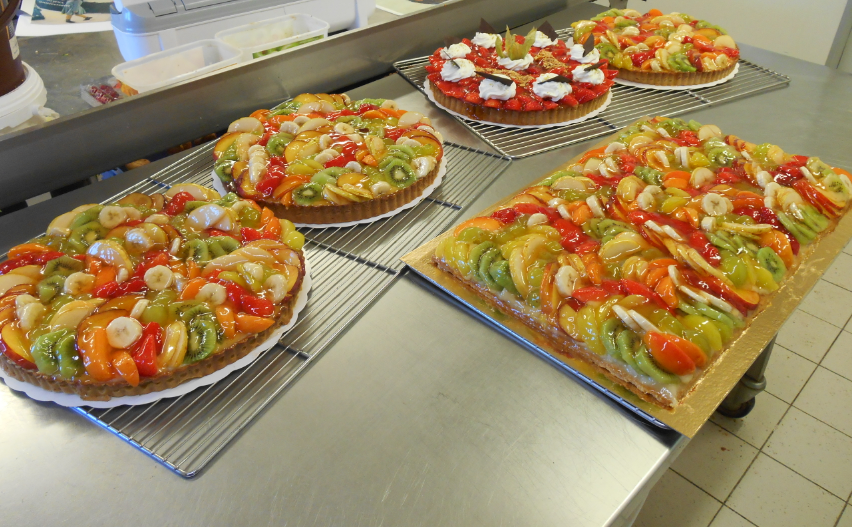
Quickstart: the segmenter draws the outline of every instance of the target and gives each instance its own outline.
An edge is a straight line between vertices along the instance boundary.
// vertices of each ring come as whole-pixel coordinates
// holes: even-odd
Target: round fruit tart
[[[438,178],[443,153],[442,138],[423,114],[399,109],[394,100],[372,99],[353,101],[346,95],[303,94],[270,110],[259,110],[232,123],[214,148],[214,171],[225,187],[243,197],[255,200],[270,208],[276,215],[299,224],[326,224],[357,221],[376,217],[398,209],[420,197]]]
[[[611,66],[618,69],[618,80],[622,80],[657,86],[685,86],[705,84],[723,79],[732,74],[738,62],[739,50],[734,40],[722,28],[682,13],[663,14],[654,8],[644,15],[632,9],[611,9],[589,20],[578,21],[572,24],[577,42],[585,42],[591,33],[595,38],[596,46],[602,57],[610,61]]]
[[[800,265],[807,246],[832,229],[851,205],[850,174],[830,167],[816,158],[786,154],[778,145],[753,144],[723,133],[716,126],[659,117],[627,127],[608,145],[586,152],[582,157],[499,206],[491,215],[465,221],[439,243],[433,261],[491,304],[543,334],[558,349],[591,364],[643,398],[665,407],[673,407],[693,388],[720,355]]]
[[[305,276],[305,261],[301,250],[304,239],[289,221],[276,219],[271,210],[231,193],[224,196],[198,185],[180,184],[163,194],[147,195],[135,193],[109,205],[83,205],[52,220],[45,235],[11,249],[7,260],[0,264],[0,366],[6,375],[49,391],[75,394],[86,400],[108,400],[113,397],[137,395],[172,388],[188,380],[205,376],[244,357],[290,320]]]
[[[504,38],[497,34],[477,33],[472,40],[464,39],[459,43],[438,49],[429,59],[428,72],[429,89],[435,102],[449,110],[468,118],[497,124],[531,126],[538,125],[554,125],[576,120],[604,107],[609,100],[609,91],[617,72],[600,59],[598,51],[558,39],[552,40],[543,33],[533,30],[525,37],[511,34],[508,30]]]

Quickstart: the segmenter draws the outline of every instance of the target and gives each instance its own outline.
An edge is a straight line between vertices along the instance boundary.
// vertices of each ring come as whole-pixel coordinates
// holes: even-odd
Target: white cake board
[[[114,397],[107,401],[93,401],[85,400],[75,394],[69,394],[49,391],[31,384],[17,380],[8,375],[4,370],[0,369],[0,375],[8,387],[14,390],[23,392],[31,398],[43,402],[53,402],[61,406],[70,407],[86,406],[96,408],[110,408],[125,405],[140,405],[152,403],[162,399],[182,396],[198,388],[216,383],[224,378],[232,372],[249,365],[263,353],[271,349],[285,333],[293,327],[298,320],[298,316],[307,303],[308,299],[308,293],[311,287],[310,266],[306,258],[305,263],[305,275],[300,289],[298,293],[291,320],[288,324],[278,329],[275,333],[245,356],[231,364],[206,376],[187,381],[174,388],[136,396]]]
[[[729,75],[719,80],[708,83],[685,86],[660,86],[640,83],[621,79],[617,76],[614,80],[617,84],[640,88],[665,91],[686,90],[709,87],[721,84],[726,82],[735,76],[739,70],[739,62]]]
[[[496,123],[484,120],[480,121],[464,115],[449,109],[437,102],[434,97],[431,90],[429,81],[427,78],[424,83],[424,90],[429,100],[447,112],[463,119],[491,125],[509,128],[530,129],[539,129],[559,127],[582,122],[594,117],[604,111],[609,105],[612,99],[612,92],[608,90],[607,94],[607,98],[603,105],[589,113],[579,118],[563,122],[541,125],[519,125]]]
[[[349,222],[321,224],[314,224],[294,223],[295,227],[306,228],[323,228],[348,227],[360,224],[367,224],[394,216],[405,210],[414,207],[425,199],[435,191],[441,183],[446,171],[446,156],[442,156],[442,159],[439,165],[439,171],[433,183],[424,190],[419,197],[393,210],[377,216]],[[223,195],[227,192],[218,176],[214,173],[212,173],[213,188]]]

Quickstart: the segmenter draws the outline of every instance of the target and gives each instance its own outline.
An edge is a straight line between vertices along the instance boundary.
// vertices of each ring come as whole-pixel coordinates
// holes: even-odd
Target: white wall
[[[725,29],[736,41],[824,65],[837,31],[847,0],[651,0],[645,1],[629,0],[628,7],[644,13],[655,7],[664,13],[682,12],[697,18],[704,19]],[[609,5],[608,0],[597,0],[597,4]]]

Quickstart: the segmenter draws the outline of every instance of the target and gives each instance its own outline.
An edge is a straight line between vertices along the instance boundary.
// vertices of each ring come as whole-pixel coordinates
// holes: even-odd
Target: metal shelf
[[[509,128],[454,116],[462,124],[497,151],[511,158],[518,159],[581,142],[596,137],[607,135],[647,115],[674,116],[763,92],[787,86],[791,82],[788,77],[745,60],[741,59],[739,72],[730,80],[720,85],[690,90],[673,90],[667,91],[633,87],[616,84],[611,88],[612,100],[608,108],[600,114],[585,121],[571,125],[540,129]],[[422,92],[427,73],[424,67],[429,64],[428,57],[420,57],[394,63],[396,71]],[[558,35],[564,39],[572,35],[571,29],[558,30]]]
[[[331,342],[399,276],[404,267],[400,257],[449,227],[461,210],[473,201],[511,162],[506,158],[452,144],[445,144],[447,172],[440,188],[418,205],[392,218],[356,227],[301,230],[306,236],[305,254],[311,265],[313,284],[308,303],[297,323],[273,348],[247,367],[234,372],[221,381],[177,398],[164,399],[152,404],[101,409],[79,407],[74,410],[151,456],[181,476],[193,477],[271,402],[298,377],[300,373],[328,347]],[[213,162],[211,142],[179,161],[106,201],[111,202],[132,192],[161,192],[178,183],[189,182],[210,186]]]

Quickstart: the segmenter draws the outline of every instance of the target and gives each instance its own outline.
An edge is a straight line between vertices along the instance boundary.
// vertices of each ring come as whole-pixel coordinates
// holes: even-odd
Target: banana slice
[[[435,168],[437,161],[435,157],[429,156],[424,156],[416,158],[412,161],[415,168],[415,171],[418,179],[425,177],[428,174]]]
[[[774,228],[772,225],[766,224],[742,224],[726,222],[720,224],[720,228],[734,233],[752,236],[760,235],[760,234],[768,232]]]
[[[703,304],[707,304],[709,303],[704,296],[699,293],[701,292],[696,291],[691,288],[687,286],[682,285],[677,288],[690,298],[695,301],[699,302]]]
[[[687,146],[682,146],[675,149],[674,152],[680,166],[687,168],[689,168],[689,150]]]
[[[256,263],[245,263],[244,266],[245,271],[253,278],[258,281],[259,281],[263,278],[264,270],[262,266]]]
[[[733,210],[732,202],[724,196],[714,193],[708,193],[703,198],[702,203],[702,207],[705,213],[712,216],[716,216],[726,214]]]
[[[636,199],[636,202],[639,208],[644,211],[652,211],[657,208],[657,204],[656,199],[653,193],[649,192],[644,191],[639,194]]]
[[[675,240],[680,242],[685,240],[683,236],[676,230],[672,227],[668,225],[662,225],[662,229],[666,235]]]
[[[570,265],[565,265],[560,267],[555,276],[555,284],[561,296],[565,297],[569,297],[574,290],[576,282],[580,277],[576,270]]]
[[[677,286],[681,286],[682,282],[680,276],[680,274],[676,265],[670,265],[667,269],[669,277],[673,280],[673,283]]]
[[[161,265],[157,265],[147,270],[144,275],[144,280],[148,288],[154,290],[158,291],[166,289],[172,284],[173,278],[173,273],[169,267]]]
[[[634,310],[628,310],[628,314],[633,320],[643,331],[648,332],[662,332],[656,326],[643,316]]]
[[[636,332],[642,331],[642,328],[636,323],[627,310],[619,305],[617,304],[612,306],[612,310],[627,327],[632,330]]]
[[[605,213],[602,206],[601,202],[597,195],[590,195],[586,200],[587,205],[589,206],[594,216],[601,218],[605,218]]]
[[[175,255],[179,254],[179,253],[181,249],[181,244],[182,240],[180,237],[176,237],[172,242],[172,243],[169,250],[170,254]]]
[[[130,317],[139,320],[150,302],[148,299],[143,298],[138,300],[132,309],[130,313]]]
[[[39,302],[35,301],[35,302],[28,303],[19,308],[16,313],[18,317],[20,328],[25,331],[28,331],[36,327],[39,321],[46,311],[46,307]]]
[[[125,247],[132,253],[141,254],[153,247],[154,243],[153,239],[149,236],[145,230],[141,228],[133,228],[125,231]]]
[[[775,182],[773,176],[768,172],[763,170],[758,172],[755,176],[756,182],[760,188],[765,189],[768,184]]]
[[[704,231],[708,232],[713,232],[716,227],[716,218],[712,216],[707,216],[701,219],[700,225]]]
[[[115,348],[120,349],[126,349],[130,347],[141,337],[143,328],[140,322],[134,318],[128,317],[118,317],[109,323],[106,328],[107,338],[110,345]]]
[[[386,194],[391,191],[391,187],[389,183],[383,181],[379,181],[370,186],[371,191],[374,195],[379,196]]]
[[[227,295],[226,287],[216,283],[208,283],[201,288],[195,298],[197,300],[208,303],[212,306],[218,306],[225,302]]]
[[[714,172],[707,168],[703,167],[699,167],[692,171],[689,183],[693,188],[698,188],[711,183],[717,178]]]
[[[108,229],[111,229],[116,227],[125,221],[128,217],[124,207],[116,206],[105,206],[100,212],[98,218],[102,226]]]
[[[286,296],[288,291],[287,284],[287,278],[281,274],[272,274],[264,283],[264,288],[270,292],[271,300],[275,303],[281,302]]]
[[[527,226],[532,227],[536,225],[548,223],[548,218],[545,214],[539,213],[533,213],[528,219]]]
[[[625,145],[619,142],[612,142],[606,147],[604,153],[609,154],[626,150]]]
[[[816,184],[818,183],[816,179],[809,169],[805,167],[800,167],[800,171],[806,179],[812,183],[812,184]]]
[[[118,283],[122,283],[126,281],[129,277],[129,272],[127,268],[119,268],[116,275],[116,282]]]
[[[93,275],[82,272],[74,272],[66,278],[63,289],[66,294],[73,295],[81,294],[91,290],[95,282],[95,276]]]

